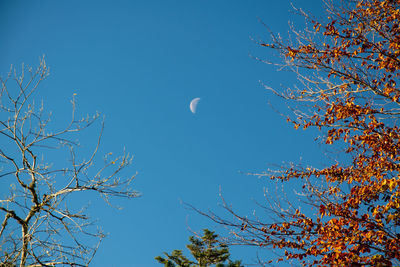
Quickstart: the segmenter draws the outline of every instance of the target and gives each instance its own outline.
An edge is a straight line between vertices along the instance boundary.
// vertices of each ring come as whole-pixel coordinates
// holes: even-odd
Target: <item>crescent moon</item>
[[[200,102],[200,98],[194,98],[190,103],[190,109],[193,114],[197,113],[196,112],[196,110],[199,100]]]

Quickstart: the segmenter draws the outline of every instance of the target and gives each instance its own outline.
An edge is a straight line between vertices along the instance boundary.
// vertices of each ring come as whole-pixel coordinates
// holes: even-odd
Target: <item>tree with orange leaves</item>
[[[275,220],[271,221],[239,215],[228,205],[223,205],[235,219],[227,219],[213,213],[202,213],[218,223],[225,225],[232,231],[231,242],[238,244],[274,248],[282,252],[277,261],[290,261],[305,266],[387,266],[400,265],[400,129],[396,122],[400,115],[400,0],[370,0],[344,1],[327,2],[327,21],[321,22],[302,11],[298,10],[306,19],[308,27],[301,33],[292,28],[292,38],[287,41],[271,33],[272,42],[259,45],[277,50],[283,57],[283,66],[297,72],[302,87],[284,92],[266,87],[286,99],[307,103],[307,109],[299,108],[288,120],[293,123],[296,129],[315,127],[323,133],[323,143],[342,148],[342,157],[331,165],[320,169],[294,165],[257,174],[285,184],[294,180],[302,182],[302,191],[299,195],[301,206],[290,201],[283,203],[283,194],[278,200],[267,194],[270,205],[266,208],[275,215]]]

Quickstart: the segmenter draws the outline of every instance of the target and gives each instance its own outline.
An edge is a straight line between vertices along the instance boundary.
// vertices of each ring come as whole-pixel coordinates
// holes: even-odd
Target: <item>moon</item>
[[[196,110],[199,100],[200,102],[200,98],[194,98],[190,103],[190,109],[193,114],[197,113],[196,112]]]

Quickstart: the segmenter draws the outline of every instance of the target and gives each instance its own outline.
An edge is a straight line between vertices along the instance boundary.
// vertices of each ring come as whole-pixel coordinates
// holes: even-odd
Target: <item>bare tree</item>
[[[50,114],[45,113],[43,104],[37,105],[34,95],[40,84],[50,73],[43,58],[36,69],[23,66],[19,74],[12,66],[6,78],[0,78],[1,85],[0,98],[0,182],[2,187],[0,199],[0,215],[2,219],[0,231],[0,266],[54,266],[58,265],[75,266],[87,266],[91,261],[104,235],[87,215],[87,210],[76,199],[92,192],[99,195],[108,203],[112,197],[136,198],[139,194],[129,187],[135,176],[122,177],[121,171],[131,164],[133,158],[124,152],[120,157],[112,157],[111,152],[105,156],[103,163],[97,165],[99,146],[104,125],[102,121],[99,133],[93,146],[93,151],[85,159],[77,155],[78,142],[75,136],[100,119],[98,114],[82,119],[75,119],[75,100],[72,98],[72,119],[63,129],[51,131]],[[54,158],[66,156],[61,165]]]

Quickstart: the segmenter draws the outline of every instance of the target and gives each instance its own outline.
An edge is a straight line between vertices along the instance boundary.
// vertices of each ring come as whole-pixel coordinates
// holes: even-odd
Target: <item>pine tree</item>
[[[195,261],[190,260],[185,256],[183,255],[181,250],[175,250],[170,254],[164,252],[165,258],[159,256],[155,258],[155,259],[166,267],[206,267],[210,266],[223,267],[239,267],[243,266],[240,261],[232,261],[229,259],[230,255],[228,246],[218,241],[218,235],[207,229],[202,230],[204,233],[201,239],[192,236],[189,238],[190,244],[186,246],[189,250],[191,254],[195,259]]]

